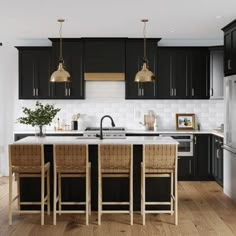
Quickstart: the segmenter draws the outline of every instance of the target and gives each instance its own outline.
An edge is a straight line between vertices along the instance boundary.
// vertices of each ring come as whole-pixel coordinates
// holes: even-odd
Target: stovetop
[[[125,131],[125,128],[123,127],[103,127],[102,130],[105,131]],[[100,131],[100,128],[98,127],[88,127],[84,130],[87,131]]]
[[[126,129],[123,127],[104,127],[102,128],[103,134],[103,138],[105,139],[109,138],[114,139],[116,138],[121,139],[126,138]],[[89,138],[98,138],[100,134],[100,128],[98,127],[87,127],[84,132],[83,135],[84,137]]]

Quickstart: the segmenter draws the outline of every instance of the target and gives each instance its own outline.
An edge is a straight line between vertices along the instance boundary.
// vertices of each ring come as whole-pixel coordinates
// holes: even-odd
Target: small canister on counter
[[[71,125],[71,129],[74,130],[78,130],[78,121],[76,120],[77,121],[72,121]]]
[[[80,116],[80,114],[76,114],[72,116],[71,130],[78,130],[78,120]]]

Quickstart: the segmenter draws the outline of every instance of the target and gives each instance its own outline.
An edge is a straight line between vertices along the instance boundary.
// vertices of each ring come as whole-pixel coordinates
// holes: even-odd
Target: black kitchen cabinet
[[[209,56],[209,52],[208,48],[192,48],[190,51],[188,59],[189,69],[190,74],[188,86],[188,97],[196,99],[200,99],[209,98],[210,94],[209,91],[210,83]]]
[[[194,144],[194,148],[195,168],[195,179],[198,180],[207,180],[211,179],[212,175],[211,174],[211,160],[210,156],[211,152],[211,136],[208,134],[195,134],[193,138]]]
[[[166,48],[160,47],[158,48],[157,71],[157,80],[156,84],[157,88],[157,98],[169,99],[186,98],[187,96],[187,80],[188,76],[187,69],[187,51],[180,48]]]
[[[195,175],[194,170],[195,172],[194,165],[195,167],[194,161],[194,157],[192,156],[179,156],[178,159],[178,180],[193,180]]]
[[[236,74],[236,20],[234,20],[223,28],[222,30],[224,31],[224,72],[225,76]]]
[[[212,174],[214,178],[219,185],[223,186],[223,147],[222,149],[223,142],[223,138],[221,138],[217,136],[213,135],[212,138]]]
[[[140,83],[134,81],[136,73],[141,70],[143,64],[144,50],[144,46],[143,39],[126,39],[126,57],[125,86],[125,99],[156,99],[156,81],[152,82]],[[147,39],[147,44],[146,49],[149,68],[157,77],[157,46],[159,39]],[[158,80],[158,76],[156,79]]]
[[[51,47],[16,47],[19,51],[19,99],[42,99],[49,98],[50,86],[50,81],[49,83],[51,72]]]
[[[80,39],[64,39],[62,44],[63,48],[63,54],[64,64],[66,69],[70,74],[71,78],[71,82],[50,83],[50,94],[51,98],[56,99],[85,99],[84,86],[84,82],[83,59],[83,41]],[[52,72],[56,70],[58,66],[60,48],[60,44],[59,39],[50,39],[52,42]]]
[[[224,50],[223,46],[216,46],[210,48],[210,98],[213,99],[222,99],[224,98],[224,94],[223,90],[224,86]]]
[[[157,98],[162,99],[209,99],[209,54],[208,48],[202,47],[158,47],[157,68]]]
[[[87,73],[125,73],[125,38],[84,38],[84,53],[85,57],[84,58],[84,71],[87,76]]]

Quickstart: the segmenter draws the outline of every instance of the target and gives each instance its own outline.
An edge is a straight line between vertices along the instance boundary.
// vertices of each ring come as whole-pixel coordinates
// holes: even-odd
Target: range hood
[[[119,73],[103,72],[98,72],[96,73],[84,73],[84,79],[87,81],[124,81],[125,79],[125,73]]]

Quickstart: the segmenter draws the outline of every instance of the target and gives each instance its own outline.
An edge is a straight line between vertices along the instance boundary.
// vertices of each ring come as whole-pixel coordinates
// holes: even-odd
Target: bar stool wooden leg
[[[175,172],[175,225],[178,225],[178,193],[177,178],[177,172]]]
[[[17,197],[18,195],[17,200],[18,210],[20,210],[20,179],[19,174],[16,174],[17,188]]]
[[[12,183],[13,179],[12,174],[10,171],[9,178],[9,225],[12,225]]]
[[[89,215],[91,215],[91,163],[89,163]]]
[[[133,225],[133,177],[132,173],[133,173],[131,170],[130,177],[130,225]]]
[[[44,170],[41,174],[41,225],[44,225],[44,201],[45,203],[44,199],[45,197],[44,190],[44,180],[45,182],[44,174]]]
[[[101,210],[102,207],[101,203],[102,199],[102,182],[101,173],[99,170],[98,183],[98,225],[101,225],[101,211],[102,209]]]
[[[56,209],[57,203],[57,174],[55,170],[54,171],[54,188],[53,203],[53,224],[56,225],[56,213],[57,207]]]
[[[173,197],[174,195],[173,194],[174,190],[173,192],[174,186],[174,180],[173,173],[171,173],[171,197],[170,195],[171,203],[171,215],[173,215]]]
[[[50,215],[50,169],[48,169],[47,174],[47,214]]]
[[[86,225],[88,225],[89,221],[89,168],[90,167],[86,166]]]
[[[143,215],[143,173],[142,162],[141,165],[141,215]]]
[[[61,215],[62,206],[61,203],[61,198],[62,200],[61,195],[61,175],[62,174],[58,173],[58,201],[59,211],[59,215]]]
[[[143,189],[142,191],[143,195],[143,199],[142,197],[143,201],[142,199],[143,203],[143,225],[145,225],[146,215],[146,211],[145,213],[146,209],[146,195],[145,197],[146,193],[145,186],[146,188],[145,184],[146,186],[145,179],[145,171],[143,166],[143,171],[142,175],[143,179]]]

